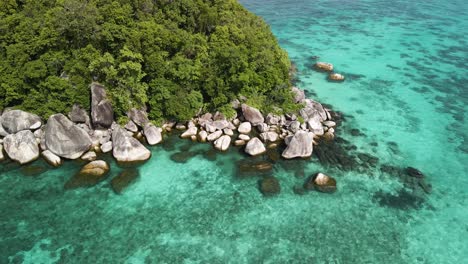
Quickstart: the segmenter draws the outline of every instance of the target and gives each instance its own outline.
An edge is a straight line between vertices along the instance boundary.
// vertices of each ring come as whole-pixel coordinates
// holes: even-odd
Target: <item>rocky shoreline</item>
[[[332,119],[331,111],[312,99],[306,99],[303,91],[296,87],[292,87],[296,103],[303,106],[298,115],[293,114],[277,115],[270,113],[264,115],[257,109],[238,100],[231,104],[238,114],[232,118],[227,118],[219,112],[202,114],[185,123],[166,122],[160,127],[155,126],[148,118],[146,111],[139,109],[131,109],[127,114],[129,122],[122,127],[115,122],[112,106],[106,95],[105,87],[97,83],[92,83],[90,87],[92,96],[90,113],[78,105],[74,105],[68,116],[61,114],[50,115],[46,123],[37,115],[20,110],[5,109],[0,117],[0,161],[7,157],[21,164],[27,164],[41,157],[55,167],[62,165],[63,160],[79,159],[91,162],[97,159],[99,153],[111,153],[118,162],[140,162],[150,159],[151,153],[145,144],[156,145],[162,142],[164,133],[169,133],[175,129],[181,131],[181,138],[203,143],[207,142],[212,143],[214,148],[220,151],[225,151],[232,146],[244,146],[245,153],[252,156],[260,155],[284,142],[286,147],[281,156],[286,159],[311,157],[317,139],[333,140],[336,124]]]

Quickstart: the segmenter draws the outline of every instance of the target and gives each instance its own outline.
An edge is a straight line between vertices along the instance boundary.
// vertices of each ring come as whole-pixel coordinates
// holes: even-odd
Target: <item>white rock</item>
[[[94,151],[90,151],[86,153],[80,158],[83,160],[89,161],[93,161],[96,160],[97,156],[95,152]]]
[[[197,127],[190,127],[189,129],[184,132],[181,136],[183,138],[191,138],[192,136],[197,135],[198,129]]]
[[[219,131],[215,131],[215,132],[208,135],[207,140],[210,141],[210,142],[215,140],[222,136],[223,132],[222,134],[222,131],[218,130]]]
[[[218,129],[210,123],[206,123],[205,126],[206,131],[209,133],[213,133]]]
[[[111,151],[113,147],[113,145],[112,141],[108,141],[110,142],[107,142],[102,145],[101,146],[101,150],[103,153],[107,153]]]
[[[205,131],[203,130],[199,132],[198,137],[199,141],[201,142],[205,142],[207,141],[208,133]]]
[[[247,135],[243,134],[239,134],[238,138],[241,140],[245,141],[249,141],[250,139],[251,138]]]
[[[238,128],[238,132],[242,134],[249,134],[251,132],[252,126],[250,122],[244,122],[240,124]]]
[[[248,142],[245,148],[245,152],[250,155],[253,156],[259,155],[266,152],[266,149],[264,145],[261,141],[261,140],[256,137],[254,137]]]
[[[50,151],[48,150],[46,150],[41,153],[41,154],[44,159],[51,165],[55,167],[61,166],[62,162],[61,158]]]
[[[222,151],[226,151],[229,147],[231,142],[231,137],[226,135],[224,135],[222,136],[214,142],[215,148]]]
[[[147,123],[144,127],[144,133],[147,141],[149,145],[155,145],[160,143],[161,141],[162,143],[162,135],[161,133],[162,129],[157,127],[150,123]]]
[[[242,146],[246,144],[247,143],[243,140],[236,140],[234,143],[235,146]]]
[[[324,121],[323,124],[324,125],[330,128],[331,127],[335,127],[336,125],[337,124],[333,121]]]
[[[3,161],[5,158],[3,152],[3,146],[1,142],[0,145],[0,161]]]
[[[288,144],[285,150],[283,151],[282,156],[287,159],[290,159],[299,157],[303,158],[305,157],[309,157],[312,155],[313,147],[313,138],[314,134],[311,132],[307,132],[300,130],[294,136],[284,141]]]
[[[316,118],[312,118],[307,121],[307,125],[310,131],[316,135],[320,136],[324,134],[324,130],[322,125],[319,119],[315,117]]]
[[[230,136],[234,136],[232,135],[234,134],[232,130],[228,128],[224,128],[226,129],[223,129],[223,133],[226,135]]]
[[[265,132],[260,134],[260,138],[261,138],[263,142],[267,143],[272,142],[276,142],[278,140],[279,136],[276,132]]]

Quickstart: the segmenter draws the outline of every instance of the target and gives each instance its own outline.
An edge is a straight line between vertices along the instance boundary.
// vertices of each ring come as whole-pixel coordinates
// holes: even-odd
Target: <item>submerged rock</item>
[[[260,191],[261,191],[263,195],[268,196],[274,195],[280,193],[281,188],[280,187],[279,180],[272,176],[268,176],[270,177],[266,177],[261,180],[260,181]]]
[[[117,176],[111,180],[111,186],[114,191],[118,194],[120,194],[138,179],[139,173],[137,169],[133,168],[132,169],[128,169],[123,171]]]
[[[300,130],[291,138],[288,145],[281,155],[285,158],[290,159],[299,157],[303,158],[312,156],[313,146],[313,133]]]
[[[94,186],[105,178],[110,169],[109,165],[105,161],[101,160],[97,160],[91,162],[87,164],[76,174],[65,184],[65,189],[69,189]]]
[[[41,154],[45,161],[49,164],[55,167],[61,166],[62,162],[61,158],[50,151],[48,150],[46,150],[41,153]]]
[[[253,107],[251,107],[245,104],[242,104],[242,111],[244,118],[248,121],[253,125],[257,125],[260,124],[264,122],[264,118],[260,111],[257,109]]]
[[[113,156],[120,162],[131,162],[144,161],[150,158],[151,152],[146,148],[136,139],[128,135],[124,129],[119,126],[115,126],[112,134],[113,144]]]
[[[39,150],[38,143],[34,135],[31,131],[27,130],[17,132],[16,134],[11,134],[5,137],[3,143],[5,150],[7,154],[11,159],[20,163],[21,164],[25,164],[31,162],[39,157]]]
[[[259,155],[265,153],[266,151],[266,149],[264,145],[260,139],[256,137],[254,137],[248,142],[245,148],[245,152],[250,155],[253,156]]]
[[[0,120],[2,128],[9,134],[13,134],[23,130],[27,130],[32,129],[32,130],[37,129],[42,125],[41,119],[39,116],[20,110],[11,110],[3,113],[3,114]]]
[[[341,74],[335,73],[331,73],[328,75],[328,79],[331,81],[340,82],[345,80],[345,77]]]
[[[309,179],[305,186],[305,188],[309,190],[314,189],[321,192],[327,193],[331,193],[335,192],[337,188],[336,185],[336,180],[333,178],[322,173],[318,173],[318,174],[314,176]]]
[[[57,114],[49,117],[45,131],[45,144],[48,150],[61,157],[69,159],[74,159],[78,158],[88,151],[92,144],[91,138],[86,131],[76,125],[63,115],[61,114]]]
[[[106,92],[104,86],[97,83],[91,83],[91,118],[94,128],[101,129],[106,128],[110,128],[114,120],[114,114],[111,102],[107,98]]]
[[[422,172],[415,168],[411,167],[407,167],[406,170],[406,172],[409,176],[417,178],[424,178],[424,174]]]
[[[323,62],[318,62],[314,64],[314,68],[321,71],[333,71],[334,68],[332,64],[331,63]]]

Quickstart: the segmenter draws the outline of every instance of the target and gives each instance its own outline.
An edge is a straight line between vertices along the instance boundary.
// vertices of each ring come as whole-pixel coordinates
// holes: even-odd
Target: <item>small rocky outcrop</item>
[[[91,162],[87,164],[75,175],[65,184],[65,189],[70,189],[84,187],[90,187],[95,185],[101,181],[104,180],[110,169],[109,165],[105,161],[101,160],[97,160]]]
[[[248,142],[245,148],[245,152],[250,155],[253,156],[259,155],[265,153],[266,151],[266,149],[264,145],[260,139],[256,137],[254,137]]]
[[[78,104],[74,104],[71,111],[68,115],[68,116],[72,122],[77,123],[84,123],[89,124],[90,119],[86,110],[79,105]]]
[[[46,150],[41,153],[41,154],[45,161],[49,164],[55,167],[61,166],[62,162],[61,158],[50,151],[48,150]]]
[[[298,103],[305,99],[305,92],[297,87],[292,87],[291,89],[294,95],[294,99],[295,103]]]
[[[25,164],[31,162],[39,157],[39,150],[38,143],[34,135],[31,131],[27,130],[17,132],[16,134],[11,134],[5,137],[3,141],[3,146],[4,144],[5,151],[10,158],[15,161],[19,162],[21,164]]]
[[[307,182],[305,186],[306,189],[310,190],[314,189],[321,192],[328,193],[332,193],[336,191],[337,190],[336,181],[335,179],[329,176],[322,173],[318,173],[318,174],[310,178]]]
[[[215,148],[222,151],[226,151],[229,147],[231,142],[231,137],[227,135],[223,135],[214,142],[214,144]]]
[[[246,121],[248,121],[253,125],[257,125],[263,123],[264,123],[264,118],[260,111],[257,109],[253,107],[251,107],[245,104],[242,104],[242,112],[244,117]]]
[[[280,193],[281,187],[280,189],[280,185],[278,179],[272,176],[270,176],[262,179],[259,184],[260,186],[260,190],[264,196],[271,196]]]
[[[119,126],[115,126],[112,133],[113,145],[113,155],[117,161],[122,162],[131,162],[144,161],[150,158],[151,154],[149,150],[142,145],[138,140],[132,137],[127,134],[126,130],[125,130]]]
[[[69,159],[76,159],[83,155],[87,151],[88,151],[92,144],[91,139],[87,132],[75,124],[62,114],[57,114],[49,117],[45,131],[45,147],[58,156]]]
[[[11,110],[3,113],[1,119],[0,118],[2,129],[9,134],[13,134],[23,130],[30,130],[28,129],[34,130],[40,128],[42,124],[41,119],[39,116],[20,110]]]
[[[244,122],[240,124],[238,128],[238,132],[242,134],[249,134],[251,132],[252,128],[252,126],[250,122]]]
[[[128,111],[127,116],[137,125],[141,127],[144,127],[149,121],[146,111],[138,109],[132,108],[132,109]]]
[[[317,70],[321,71],[325,71],[329,72],[333,71],[334,68],[332,64],[331,63],[323,62],[318,62],[314,64],[314,68]]]
[[[107,98],[106,92],[104,86],[97,83],[91,83],[91,118],[93,127],[97,129],[101,129],[110,128],[114,120],[114,114],[113,109],[111,103]]]
[[[114,191],[118,194],[120,194],[138,179],[139,173],[137,169],[131,168],[133,169],[128,169],[123,171],[117,176],[111,180],[111,186]]]
[[[149,145],[155,145],[160,143],[161,141],[162,143],[162,138],[161,129],[149,123],[147,123],[144,127],[144,134]]]
[[[341,82],[345,80],[345,79],[344,75],[337,73],[330,73],[328,76],[328,80],[337,82]]]
[[[303,158],[312,156],[313,146],[313,133],[300,130],[298,130],[290,140],[285,150],[283,151],[282,156],[287,159],[298,158],[298,157]]]

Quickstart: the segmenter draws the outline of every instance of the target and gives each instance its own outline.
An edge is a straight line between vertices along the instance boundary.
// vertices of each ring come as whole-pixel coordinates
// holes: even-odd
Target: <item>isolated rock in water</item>
[[[60,166],[62,163],[61,158],[50,151],[48,150],[46,150],[41,153],[41,154],[44,159],[48,163],[53,166],[56,167]]]
[[[242,110],[244,118],[248,121],[253,125],[256,125],[264,122],[264,118],[260,111],[257,109],[253,107],[251,107],[245,104],[242,104]]]
[[[1,118],[1,124],[3,128],[7,133],[12,134],[22,130],[35,129],[39,128],[42,124],[41,119],[39,116],[20,110],[13,110],[4,112]]]
[[[110,140],[109,142],[107,142],[101,145],[101,150],[103,153],[107,153],[111,151],[113,148],[113,144]]]
[[[154,145],[159,144],[162,140],[162,138],[161,129],[149,123],[147,123],[144,127],[144,134],[149,145]]]
[[[266,149],[264,145],[260,139],[256,137],[254,137],[248,142],[245,148],[245,152],[250,155],[253,156],[259,155],[265,153],[266,151]]]
[[[417,178],[424,178],[424,174],[422,172],[415,168],[411,167],[407,167],[406,170],[406,172],[409,176]]]
[[[320,136],[324,134],[324,130],[322,125],[320,121],[317,117],[316,117],[309,119],[307,122],[307,127],[308,127],[310,131],[316,135]]]
[[[267,196],[274,195],[280,193],[281,188],[280,187],[279,180],[272,176],[271,176],[263,178],[260,182],[260,190],[262,193],[263,194]]]
[[[141,127],[145,127],[143,126],[149,122],[149,120],[146,111],[133,108],[129,111],[128,110],[127,116],[136,124]]]
[[[215,132],[208,135],[207,140],[210,141],[210,142],[215,140],[222,136],[223,132],[219,130],[217,131],[215,131]]]
[[[91,96],[92,94],[91,103],[91,116],[93,127],[99,129],[112,127],[111,126],[114,120],[114,114],[111,103],[107,98],[105,88],[101,85],[97,83],[91,83]]]
[[[290,140],[289,144],[283,152],[282,155],[284,158],[289,159],[300,157],[302,158],[306,157],[310,157],[312,155],[313,147],[313,133],[300,130],[300,131],[296,132],[294,136]]]
[[[49,117],[45,131],[45,144],[48,150],[61,157],[69,159],[76,159],[83,155],[87,151],[88,151],[92,144],[91,138],[86,131],[73,123],[68,118],[61,114],[56,114]]]
[[[115,126],[112,134],[113,144],[113,156],[120,162],[128,162],[143,161],[149,159],[151,155],[150,151],[143,146],[138,140],[128,135],[124,129],[119,126]]]
[[[214,144],[215,148],[222,151],[226,151],[229,147],[231,142],[231,137],[227,135],[224,135],[222,136],[214,142]]]
[[[337,189],[336,184],[336,180],[333,178],[322,173],[318,173],[315,177],[312,177],[309,181],[306,186],[307,189],[311,189],[311,184],[315,190],[326,193],[332,193],[336,191]],[[310,183],[313,179],[313,184]]]
[[[93,161],[96,160],[97,156],[95,152],[94,151],[90,151],[86,153],[80,158],[83,160],[89,161]]]
[[[125,129],[126,129],[131,132],[136,133],[134,132],[138,132],[138,128],[135,123],[131,120],[125,125]]]
[[[250,122],[244,122],[240,124],[238,128],[238,132],[242,134],[249,134],[251,132],[252,128],[252,126]]]
[[[139,173],[137,169],[133,168],[122,171],[117,177],[116,177],[112,179],[111,184],[113,190],[118,194],[120,194],[133,183],[138,179]]]
[[[93,161],[87,164],[73,177],[65,184],[65,188],[68,189],[83,187],[87,187],[94,186],[105,178],[110,169],[109,165],[105,161],[101,160],[96,160],[98,161]]]
[[[181,136],[181,138],[191,138],[193,136],[197,135],[198,129],[197,127],[190,127],[189,129],[184,132]]]
[[[334,68],[332,64],[330,63],[322,62],[318,62],[314,65],[315,69],[323,71],[333,71]]]
[[[292,87],[291,89],[294,95],[294,99],[295,103],[298,103],[305,99],[305,92],[297,87]]]
[[[89,123],[89,117],[87,111],[79,105],[78,104],[74,104],[71,111],[68,116],[69,116],[70,120],[75,123]]]
[[[340,82],[345,80],[345,77],[341,74],[335,73],[331,73],[328,75],[328,79],[331,81],[333,81]]]
[[[39,157],[39,150],[38,143],[32,132],[28,130],[23,130],[15,134],[11,134],[5,137],[3,143],[5,150],[7,154],[11,159],[16,161],[21,164],[25,164],[34,160]]]

